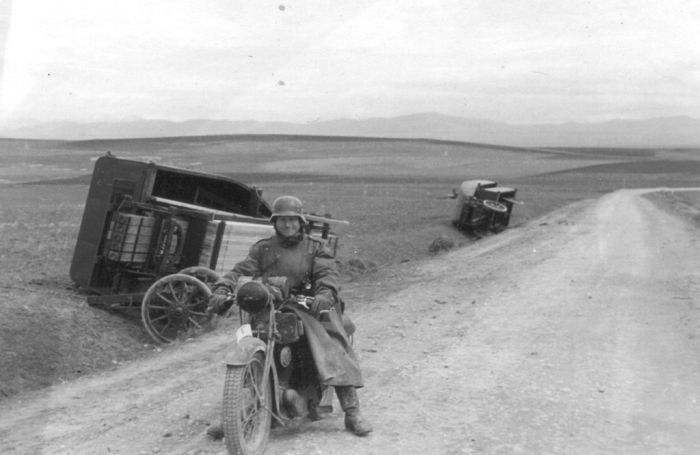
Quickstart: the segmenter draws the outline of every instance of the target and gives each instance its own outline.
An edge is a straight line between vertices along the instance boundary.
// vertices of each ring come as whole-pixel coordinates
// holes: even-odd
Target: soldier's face
[[[301,224],[299,218],[294,216],[280,216],[275,219],[275,226],[278,233],[284,237],[291,237],[297,234],[301,228]]]

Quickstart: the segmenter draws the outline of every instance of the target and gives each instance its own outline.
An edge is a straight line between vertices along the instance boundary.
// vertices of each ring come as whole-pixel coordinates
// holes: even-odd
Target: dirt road
[[[697,229],[655,208],[639,191],[625,190],[559,210],[524,227],[511,230],[427,262],[403,264],[401,268],[383,271],[366,284],[347,288],[347,296],[356,303],[351,313],[360,328],[355,342],[364,370],[366,387],[360,391],[364,412],[376,429],[368,438],[357,438],[344,431],[339,410],[323,420],[274,431],[267,454],[503,453],[612,454],[700,453],[700,236]],[[0,417],[0,453],[103,454],[225,454],[222,443],[209,440],[204,434],[208,423],[217,420],[223,377],[222,356],[230,336],[222,330],[103,374],[4,401]]]

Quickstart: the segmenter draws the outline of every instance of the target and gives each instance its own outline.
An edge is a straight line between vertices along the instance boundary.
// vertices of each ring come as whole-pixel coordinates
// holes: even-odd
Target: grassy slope
[[[356,279],[347,286],[373,286],[375,277],[347,266],[351,258],[380,267],[428,257],[428,245],[438,236],[452,240],[459,246],[472,242],[449,225],[455,201],[440,198],[466,178],[492,178],[504,185],[518,188],[518,198],[526,202],[513,210],[512,228],[575,200],[595,197],[620,187],[695,186],[700,174],[700,160],[695,152],[657,153],[649,150],[503,149],[484,146],[428,141],[331,140],[251,137],[78,142],[72,143],[0,140],[0,182],[45,181],[34,185],[5,185],[0,193],[0,365],[0,398],[112,366],[154,350],[138,321],[88,307],[83,296],[75,292],[67,275],[93,161],[107,150],[120,157],[142,159],[203,171],[223,173],[264,188],[268,200],[287,192],[301,196],[309,210],[352,221],[344,231],[339,255],[347,280]],[[697,208],[697,199],[687,202]]]
[[[700,230],[700,191],[691,191],[689,192],[662,192],[652,193],[646,196],[658,206],[670,213],[675,215],[685,220],[691,225]],[[697,281],[700,283],[700,276]]]

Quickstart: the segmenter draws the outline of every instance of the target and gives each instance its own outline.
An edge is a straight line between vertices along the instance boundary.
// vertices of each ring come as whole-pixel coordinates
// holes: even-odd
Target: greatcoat
[[[295,309],[305,327],[305,332],[322,383],[331,386],[347,386],[362,387],[362,380],[358,359],[351,346],[343,324],[342,314],[343,310],[338,294],[340,290],[339,276],[334,259],[323,243],[306,235],[298,242],[290,242],[276,234],[269,238],[258,241],[250,249],[247,257],[235,265],[232,270],[224,275],[219,283],[233,290],[240,276],[266,279],[272,277],[286,277],[286,286],[285,293],[300,293],[305,282],[310,283],[313,296],[330,299],[333,304],[328,314],[328,320],[320,321],[310,312],[300,307]]]

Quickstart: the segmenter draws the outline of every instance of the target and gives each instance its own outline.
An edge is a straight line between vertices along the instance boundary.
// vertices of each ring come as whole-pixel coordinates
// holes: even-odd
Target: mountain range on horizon
[[[135,119],[126,121],[92,122],[87,123],[69,122],[42,123],[27,121],[14,125],[0,126],[0,137],[9,138],[67,140],[115,139],[224,135],[295,135],[422,139],[430,139],[521,147],[700,147],[700,119],[684,116],[664,117],[639,120],[615,120],[591,123],[531,124],[511,124],[481,119],[472,119],[433,113],[422,113],[388,118],[341,119],[308,123],[241,121],[197,119],[179,122],[166,120],[153,120]]]

